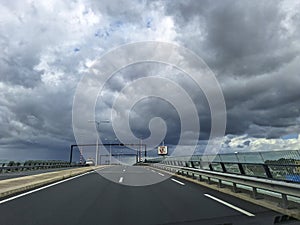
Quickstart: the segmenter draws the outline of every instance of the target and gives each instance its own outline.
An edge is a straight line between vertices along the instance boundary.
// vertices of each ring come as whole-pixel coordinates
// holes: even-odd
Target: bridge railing
[[[183,156],[147,159],[147,162],[154,163],[158,162],[167,165],[182,166],[186,167],[213,171],[227,173],[238,174],[248,176],[266,178],[274,180],[279,180],[283,181],[300,183],[300,150],[293,150],[289,151],[256,152],[234,153],[228,154],[206,155],[198,156],[197,154],[190,157]]]
[[[157,163],[149,165],[165,170],[182,175],[189,176],[200,181],[206,180],[209,185],[216,182],[220,188],[224,187],[224,183],[229,183],[232,187],[232,192],[238,192],[238,185],[248,186],[251,190],[251,196],[254,198],[259,198],[258,189],[268,191],[274,193],[280,194],[281,198],[281,202],[280,206],[283,208],[288,208],[289,206],[288,197],[292,196],[300,199],[300,184],[296,183],[283,181],[260,177],[253,177],[249,176],[240,174],[228,173],[221,172],[214,170],[208,170],[191,167],[187,166],[171,165],[164,163]]]
[[[45,162],[41,163],[37,162],[33,162],[31,163],[4,163],[0,164],[0,173],[6,173],[17,172],[35,170],[52,169],[59,168],[63,168],[74,167],[85,166],[83,165],[73,163],[71,164],[68,162]]]
[[[281,197],[281,205],[284,209],[288,207],[288,197],[295,198],[296,202],[300,202],[300,150],[294,150],[290,151],[255,152],[208,155],[178,156],[170,157],[162,157],[147,159],[147,163],[153,166],[183,175],[190,176],[201,180],[205,180],[209,183],[217,183],[220,188],[225,184],[232,186],[232,191],[237,192],[239,187],[243,187],[244,189],[251,190],[252,197],[257,198],[259,192],[274,194]]]

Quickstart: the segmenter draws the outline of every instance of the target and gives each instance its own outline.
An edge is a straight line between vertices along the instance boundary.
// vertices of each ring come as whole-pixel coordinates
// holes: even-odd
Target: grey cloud
[[[224,92],[228,113],[227,134],[241,135],[246,133],[251,136],[272,138],[291,132],[299,133],[299,84],[299,37],[299,14],[283,10],[283,1],[235,1],[231,0],[219,1],[208,1],[100,1],[75,1],[71,2],[54,1],[52,11],[50,6],[38,1],[28,4],[23,1],[14,1],[1,3],[0,8],[0,98],[0,141],[2,149],[36,148],[63,149],[74,141],[72,130],[72,102],[77,83],[84,74],[88,72],[89,62],[100,59],[105,52],[122,44],[138,41],[151,40],[161,40],[174,42],[189,48],[201,56],[215,73]],[[117,72],[107,84],[97,103],[96,119],[105,119],[110,118],[109,110],[120,91],[134,80],[144,76],[161,76],[171,79],[182,87],[194,101],[200,117],[201,129],[200,139],[208,138],[211,128],[210,110],[204,94],[182,73],[158,64],[133,65]],[[137,104],[131,111],[131,127],[136,136],[149,136],[148,123],[151,118],[159,116],[165,119],[168,128],[167,139],[170,143],[177,143],[180,127],[178,115],[171,106],[160,100],[146,99]],[[105,137],[112,136],[113,132],[111,125],[101,127],[101,135]],[[145,87],[136,87],[134,94],[142,93]],[[86,92],[82,99],[88,101],[90,93]],[[162,23],[167,16],[173,23]],[[120,107],[120,111],[126,108],[126,100]],[[174,31],[174,35],[167,36],[166,31]],[[82,120],[89,120],[85,117],[83,108]]]
[[[281,10],[281,1],[235,1],[229,0],[216,2],[208,1],[191,1],[187,2],[179,1],[179,5],[175,2],[169,4],[168,12],[172,15],[181,15],[174,18],[178,21],[177,27],[178,33],[184,33],[180,37],[181,42],[195,51],[206,60],[210,67],[215,70],[218,76],[226,75],[247,76],[259,75],[276,70],[284,64],[289,62],[300,53],[298,48],[293,44],[299,35],[298,29],[289,35],[286,29],[281,23],[287,18],[287,14]],[[190,34],[196,37],[193,42],[189,42]],[[289,23],[298,24],[296,18]]]

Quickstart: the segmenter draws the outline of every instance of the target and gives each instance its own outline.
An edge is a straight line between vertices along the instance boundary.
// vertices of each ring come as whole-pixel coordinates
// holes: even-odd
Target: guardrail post
[[[210,184],[211,184],[211,178],[209,177],[207,177],[207,183]]]
[[[203,181],[202,175],[199,175],[199,176],[198,180],[201,181]]]
[[[257,188],[256,187],[252,187],[252,198],[257,199],[259,199],[258,192],[257,193]]]
[[[279,203],[279,206],[285,209],[287,209],[289,205],[288,202],[287,195],[282,193],[281,195],[282,197],[282,201],[280,205]]]
[[[223,188],[225,186],[222,184],[222,180],[220,178],[218,181],[218,186],[219,188]]]
[[[237,184],[235,183],[233,183],[233,188],[232,190],[234,193],[238,193],[239,191],[237,187]]]

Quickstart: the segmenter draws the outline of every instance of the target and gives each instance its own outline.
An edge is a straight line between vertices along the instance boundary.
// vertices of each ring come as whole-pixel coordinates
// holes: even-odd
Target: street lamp
[[[100,124],[103,123],[110,123],[110,121],[108,120],[99,120],[101,121],[94,120],[90,120],[87,122],[92,123],[96,123],[97,127],[97,131],[101,132],[100,131]],[[98,161],[99,149],[99,137],[97,132],[96,147],[96,152],[95,161],[95,165],[98,165]]]
[[[111,165],[111,160],[112,156],[111,149],[111,143],[112,145],[111,140],[109,140],[106,138],[104,139],[107,141],[109,141],[110,145],[110,150],[109,161],[109,165]],[[115,142],[117,139],[118,138],[114,138]]]

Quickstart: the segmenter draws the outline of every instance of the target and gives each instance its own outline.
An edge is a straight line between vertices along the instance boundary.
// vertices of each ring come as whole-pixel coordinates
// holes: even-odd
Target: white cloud
[[[288,150],[300,150],[300,135],[297,136],[297,138],[286,139],[278,138],[269,139],[263,138],[257,138],[251,137],[247,135],[238,136],[234,135],[228,135],[223,138],[223,147],[222,152],[232,153],[237,151],[238,152],[261,151],[265,151]]]

